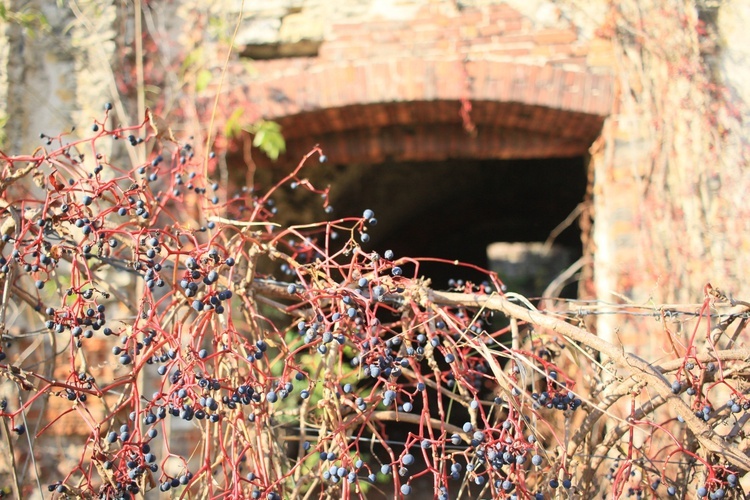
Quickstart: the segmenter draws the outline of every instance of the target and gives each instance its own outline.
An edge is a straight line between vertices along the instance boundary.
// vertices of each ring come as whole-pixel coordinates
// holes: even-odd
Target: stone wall
[[[76,126],[84,126],[101,115],[104,102],[111,101],[115,90],[113,69],[115,50],[115,33],[113,29],[117,13],[114,3],[101,0],[87,0],[76,2],[76,8],[59,8],[55,2],[7,0],[8,20],[0,23],[4,43],[0,44],[0,93],[3,106],[1,112],[11,118],[5,129],[6,142],[5,150],[10,153],[30,153],[47,142],[39,138],[41,134],[57,135],[62,132],[70,133]]]

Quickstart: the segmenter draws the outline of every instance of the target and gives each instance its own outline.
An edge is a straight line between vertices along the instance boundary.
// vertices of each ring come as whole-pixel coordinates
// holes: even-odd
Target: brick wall
[[[701,235],[711,227],[729,227],[720,218],[684,221],[685,253],[672,242],[668,217],[649,211],[658,204],[658,195],[644,196],[644,180],[650,176],[661,147],[658,137],[673,119],[682,128],[666,154],[678,159],[669,172],[694,171],[697,178],[705,174],[687,164],[720,147],[699,139],[689,143],[700,117],[685,100],[690,82],[681,80],[700,63],[691,31],[697,12],[667,1],[660,8],[683,20],[684,38],[678,26],[659,22],[658,11],[634,1],[613,7],[604,2],[574,2],[468,0],[464,1],[384,1],[332,2],[290,2],[286,9],[251,13],[250,22],[277,26],[246,45],[249,56],[269,44],[286,57],[252,62],[254,73],[244,78],[234,98],[256,112],[248,120],[262,116],[282,123],[290,153],[278,163],[285,169],[318,142],[333,162],[419,161],[452,158],[512,158],[587,155],[596,140],[591,162],[595,184],[592,189],[595,218],[590,247],[595,263],[593,294],[602,299],[647,304],[652,300],[700,301],[702,283],[713,278],[738,291],[745,289],[732,270],[732,259],[718,243],[704,244]],[[601,318],[598,332],[607,339],[635,346],[643,345],[639,326],[623,330],[620,318]],[[649,13],[647,40],[613,36],[618,30],[627,33],[631,15],[639,6]],[[735,1],[722,6],[725,40],[737,40],[731,12],[744,12]],[[666,50],[685,58],[683,71],[668,56],[659,61],[638,58],[643,47],[655,54]],[[699,214],[703,202],[666,196],[658,213],[664,214],[687,201]],[[737,50],[725,47],[722,69],[740,67]],[[746,155],[736,141],[723,157],[737,171],[732,158]],[[668,75],[655,96],[651,72]],[[702,188],[688,186],[683,178],[667,182],[688,193]],[[295,57],[295,45],[305,40],[316,47],[311,54],[309,44]],[[737,78],[729,78],[735,97],[743,94]],[[717,213],[716,202],[706,202],[706,213]],[[685,47],[671,47],[667,41],[682,39]],[[461,118],[469,103],[470,124]],[[661,133],[654,129],[664,119]],[[735,126],[735,138],[743,136]]]
[[[397,160],[428,160],[469,157],[476,158],[553,157],[583,155],[600,132],[604,118],[610,111],[613,93],[609,53],[611,49],[604,41],[580,37],[580,30],[557,12],[543,23],[504,2],[395,2],[386,9],[381,2],[360,2],[356,13],[334,9],[322,26],[316,3],[303,3],[302,7],[250,13],[244,39],[249,41],[240,51],[246,54],[267,54],[272,46],[278,55],[286,43],[290,55],[300,39],[319,44],[316,55],[252,61],[252,74],[240,77],[244,96],[234,89],[232,98],[239,104],[260,117],[280,121],[289,147],[280,164],[292,164],[315,143],[323,144],[327,155],[333,162],[379,162],[386,158]],[[250,26],[265,26],[252,39]],[[471,109],[463,119],[460,111],[469,104]],[[243,74],[239,63],[234,70]],[[475,127],[473,135],[465,129]]]

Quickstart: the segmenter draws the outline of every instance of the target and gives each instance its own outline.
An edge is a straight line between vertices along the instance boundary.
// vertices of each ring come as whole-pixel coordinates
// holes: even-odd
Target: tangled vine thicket
[[[275,223],[274,195],[282,188],[313,193],[327,213],[329,188],[312,185],[307,172],[325,162],[323,151],[315,147],[277,186],[232,187],[220,160],[202,147],[204,140],[185,140],[150,113],[134,126],[120,126],[122,103],[115,100],[116,120],[108,103],[86,134],[43,135],[33,154],[0,154],[0,334],[1,497],[134,498],[151,491],[175,498],[303,498],[433,496],[437,498],[677,497],[744,498],[749,490],[750,446],[744,426],[750,416],[749,351],[743,342],[750,306],[707,284],[702,303],[641,306],[593,302],[545,300],[546,310],[503,286],[502,277],[468,264],[447,262],[457,276],[448,291],[437,290],[419,271],[424,260],[370,247],[369,236],[378,214],[336,217],[300,227]],[[652,172],[644,176],[643,226],[647,234],[688,235],[691,251],[644,239],[654,274],[673,281],[674,302],[695,294],[698,266],[722,276],[727,248],[739,248],[748,217],[731,210],[731,198],[711,192],[722,183],[744,193],[744,178],[737,169],[719,173],[719,122],[733,122],[735,113],[722,103],[699,48],[705,41],[692,8],[670,3],[677,15],[663,15],[660,2],[616,2],[601,36],[614,41],[620,75],[629,104],[658,127]],[[623,320],[652,315],[654,322],[637,322],[644,336],[663,338],[667,349],[642,358],[591,333],[586,326],[596,313]],[[210,70],[200,65],[201,28],[188,33],[197,50],[183,64],[195,90],[171,97],[183,105],[172,118],[203,123],[217,108],[192,102]],[[142,46],[133,57],[133,97],[145,107],[143,62],[152,79],[156,75]],[[717,214],[732,214],[715,227],[730,240],[712,239],[707,253],[698,240]],[[484,273],[484,283],[461,280],[463,270]],[[92,55],[105,40],[88,35],[84,38]],[[656,43],[666,34],[683,34],[668,48]],[[108,154],[114,140],[130,154]],[[701,140],[691,144],[687,130],[694,126]],[[161,74],[166,81],[177,73],[178,64]],[[235,103],[222,101],[226,121]],[[700,196],[678,198],[696,186]],[[690,269],[680,258],[701,263]]]
[[[456,281],[450,291],[433,290],[419,272],[420,260],[368,249],[368,231],[378,220],[373,212],[302,226],[281,227],[274,222],[274,193],[283,186],[317,193],[326,208],[329,190],[314,187],[303,174],[326,160],[322,150],[315,147],[281,183],[270,188],[229,190],[208,176],[217,160],[190,143],[165,138],[150,115],[135,127],[114,127],[108,104],[86,139],[42,136],[43,146],[32,154],[2,158],[2,324],[4,340],[0,370],[8,396],[2,403],[3,442],[10,450],[7,478],[17,498],[38,488],[62,497],[125,498],[154,489],[182,498],[309,498],[408,495],[428,487],[437,497],[552,498],[558,490],[569,494],[743,496],[742,478],[750,469],[743,424],[748,417],[747,372],[750,352],[735,343],[747,320],[748,307],[707,285],[704,304],[687,320],[673,308],[655,309],[659,334],[669,337],[671,350],[646,361],[582,329],[582,315],[542,310],[510,291],[489,271],[483,283]],[[80,457],[68,470],[39,468],[39,444],[48,436],[69,433],[73,415],[76,428],[67,438]],[[155,151],[146,162],[127,168],[98,151],[102,142],[117,140],[135,148],[152,143]],[[672,321],[694,321],[694,330],[673,329]],[[178,420],[190,430],[174,440]],[[112,353],[93,364],[104,345]],[[460,275],[463,264],[446,262]],[[625,402],[627,419],[616,415]]]

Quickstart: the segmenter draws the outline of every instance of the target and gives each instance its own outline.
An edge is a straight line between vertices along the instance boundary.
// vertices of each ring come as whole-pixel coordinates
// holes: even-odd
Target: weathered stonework
[[[6,124],[8,120],[8,84],[9,78],[8,69],[9,65],[10,45],[9,41],[10,37],[8,32],[11,26],[0,24],[0,147],[5,147],[7,142],[7,135]],[[7,8],[7,0],[2,0],[2,4]]]
[[[39,133],[69,130],[71,125],[70,118],[76,107],[73,53],[64,30],[73,17],[70,11],[58,9],[46,2],[19,2],[11,1],[8,7],[11,12],[29,11],[33,9],[44,15],[49,25],[48,30],[56,36],[45,36],[41,28],[26,28],[15,22],[9,22],[5,29],[8,34],[8,85],[7,114],[12,117],[13,126],[7,128],[9,150],[18,152],[32,151],[40,144]]]
[[[97,0],[79,1],[80,13],[76,15],[76,19],[71,28],[71,47],[75,56],[76,93],[75,91],[76,107],[72,117],[75,124],[90,124],[93,119],[100,117],[103,103],[111,100],[114,87],[114,57],[117,49],[115,40],[116,36],[115,25],[117,21],[117,9],[113,2]]]
[[[102,103],[112,98],[112,58],[115,51],[113,26],[116,10],[111,2],[93,1],[77,2],[77,9],[59,9],[54,3],[41,1],[17,2],[12,0],[7,3],[8,12],[32,12],[43,16],[45,22],[39,26],[25,27],[14,21],[2,23],[6,44],[1,44],[3,61],[0,77],[0,90],[5,97],[3,113],[12,118],[12,125],[5,128],[7,139],[6,147],[9,152],[31,152],[44,143],[39,137],[40,133],[55,135],[61,132],[70,132],[74,127],[91,122],[92,118],[100,115]]]

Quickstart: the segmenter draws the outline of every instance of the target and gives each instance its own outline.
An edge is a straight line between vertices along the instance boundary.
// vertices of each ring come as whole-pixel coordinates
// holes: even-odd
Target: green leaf
[[[243,130],[240,124],[240,118],[244,113],[244,108],[240,107],[240,108],[235,109],[228,119],[225,125],[224,130],[224,135],[229,138],[236,138],[240,133]]]
[[[35,22],[37,21],[37,17],[34,13],[30,12],[22,12],[18,14],[18,18],[19,22],[22,26],[26,28],[30,28],[34,26]]]
[[[256,134],[253,140],[253,146],[257,147],[262,148],[265,140],[265,131],[263,130],[259,130]]]
[[[206,89],[210,83],[213,77],[212,73],[206,69],[201,69],[198,73],[196,77],[196,91],[200,92],[201,91]]]
[[[251,133],[254,133],[253,146],[257,147],[267,155],[273,161],[277,160],[279,156],[286,151],[286,146],[285,141],[281,132],[281,126],[275,122],[262,120],[244,129]]]

